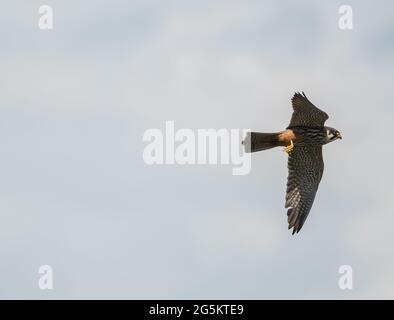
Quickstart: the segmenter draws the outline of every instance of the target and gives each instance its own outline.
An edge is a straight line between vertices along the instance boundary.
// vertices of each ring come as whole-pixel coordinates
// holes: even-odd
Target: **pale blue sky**
[[[33,1],[4,1],[0,15],[0,89],[0,160],[0,298],[179,298],[249,298],[253,299],[270,298],[394,298],[393,206],[392,163],[394,152],[389,139],[394,115],[392,104],[393,67],[394,4],[390,1],[221,1]],[[341,130],[344,139],[324,147],[325,173],[312,211],[301,233],[293,237],[287,228],[284,198],[287,171],[285,154],[277,149],[253,155],[251,175],[231,176],[231,166],[146,166],[142,159],[144,131],[150,128],[164,128],[165,120],[174,120],[176,128],[250,128],[257,131],[279,131],[287,125],[291,114],[290,98],[295,90],[304,90],[311,100],[331,115],[327,124]],[[54,291],[41,291],[38,287],[38,267],[45,263],[54,267]],[[54,31],[38,30],[38,7],[44,3],[54,7]],[[354,290],[345,292],[338,288],[338,267],[344,264],[352,265],[354,273]],[[344,31],[338,28],[338,9],[341,4],[351,4],[354,15],[354,30]]]

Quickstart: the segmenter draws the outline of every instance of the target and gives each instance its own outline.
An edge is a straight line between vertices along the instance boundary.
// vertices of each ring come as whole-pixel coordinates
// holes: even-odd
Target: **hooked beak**
[[[337,138],[342,139],[342,137],[340,133],[338,133]]]

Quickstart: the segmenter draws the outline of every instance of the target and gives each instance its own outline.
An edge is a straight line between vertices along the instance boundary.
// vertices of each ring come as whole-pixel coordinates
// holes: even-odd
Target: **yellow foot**
[[[291,139],[290,144],[290,145],[286,147],[285,147],[283,151],[287,153],[288,154],[289,154],[293,151],[294,147],[293,141]]]

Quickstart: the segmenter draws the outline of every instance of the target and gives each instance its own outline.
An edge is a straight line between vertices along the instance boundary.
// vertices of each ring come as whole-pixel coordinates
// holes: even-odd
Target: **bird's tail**
[[[248,132],[247,135],[242,143],[244,146],[247,153],[260,151],[270,149],[279,146],[284,145],[280,139],[280,134],[283,132],[275,133],[264,133],[252,132]]]

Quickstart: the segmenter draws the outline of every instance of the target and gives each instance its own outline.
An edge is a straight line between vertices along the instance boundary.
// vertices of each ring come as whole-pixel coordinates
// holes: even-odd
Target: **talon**
[[[293,141],[291,139],[290,141],[290,145],[286,147],[285,147],[283,151],[287,153],[288,154],[289,154],[293,151],[294,147]]]

